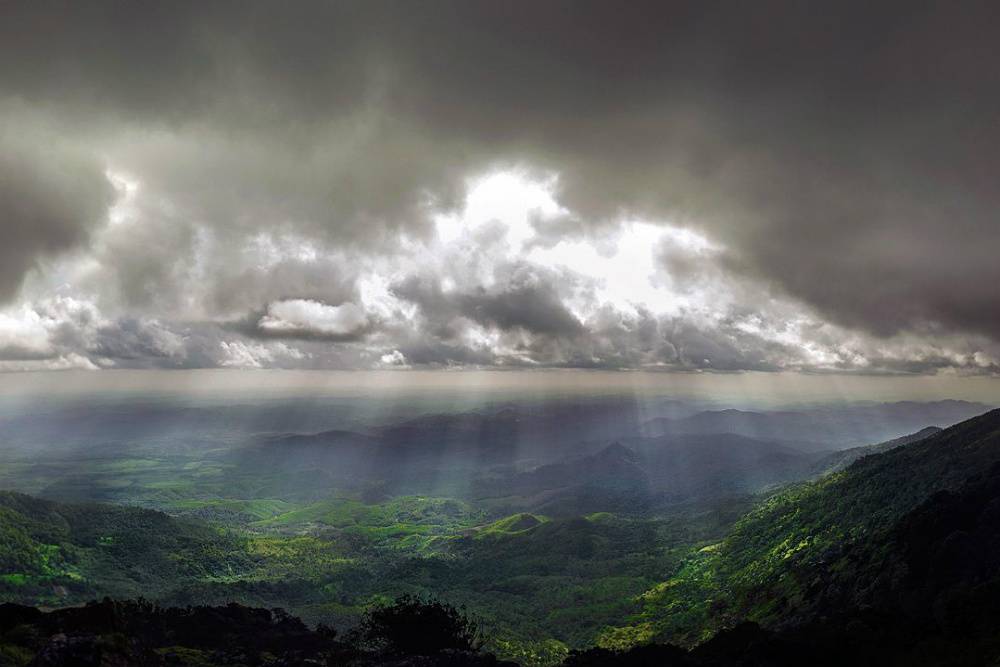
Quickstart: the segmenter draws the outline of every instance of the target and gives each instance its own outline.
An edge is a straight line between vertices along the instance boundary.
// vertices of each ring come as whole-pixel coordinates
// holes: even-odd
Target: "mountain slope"
[[[1000,646],[1000,557],[1000,462],[954,489],[937,491],[890,526],[874,532],[861,541],[845,544],[843,553],[806,568],[788,567],[778,580],[753,590],[757,597],[737,599],[745,605],[741,613],[767,612],[758,618],[769,626],[769,630],[743,621],[694,648],[688,656],[667,664],[686,665],[767,665],[771,667],[874,665],[957,667],[995,665]],[[642,665],[643,648],[617,654],[590,650],[572,665]],[[798,598],[782,597],[790,588],[788,580],[803,587]],[[715,591],[739,595],[739,586]],[[711,585],[702,585],[700,593],[712,591]]]
[[[633,449],[640,455],[643,469],[649,477],[651,488],[667,499],[684,500],[754,493],[772,485],[807,478],[816,456],[787,446],[780,442],[756,439],[734,434],[721,433],[708,435],[685,435],[623,440],[624,444]]]
[[[862,552],[871,553],[887,546],[888,534],[905,514],[937,492],[957,488],[974,475],[987,471],[1000,460],[1000,410],[995,410],[907,446],[860,459],[841,473],[831,475],[813,484],[803,485],[773,498],[738,524],[718,552],[727,579],[743,610],[766,621],[774,614],[809,613],[819,602],[807,593],[814,577],[850,571]]]
[[[649,481],[642,467],[642,459],[634,452],[617,442],[592,455],[571,458],[560,462],[540,466],[532,470],[507,476],[480,478],[472,487],[471,495],[479,500],[493,499],[494,503],[514,508],[523,507],[547,513],[577,515],[597,511],[615,511],[629,506],[638,507],[645,504],[649,491]]]
[[[906,591],[900,584],[911,570],[904,554],[912,552],[899,535],[919,535],[921,531],[905,530],[917,509],[941,492],[955,493],[1000,463],[1000,410],[995,410],[913,443],[858,460],[844,470],[813,482],[800,484],[770,498],[738,522],[723,542],[693,555],[675,577],[645,594],[646,611],[629,626],[607,634],[605,641],[633,641],[654,637],[692,643],[705,638],[713,628],[725,627],[745,618],[773,627],[796,626],[836,614],[854,613],[862,606],[877,606],[901,615]],[[959,537],[948,548],[959,549],[965,538]],[[921,611],[908,604],[907,614]]]
[[[814,467],[817,474],[837,472],[846,468],[855,461],[863,457],[884,452],[925,439],[942,431],[940,427],[930,426],[911,434],[880,443],[837,451],[819,460]]]

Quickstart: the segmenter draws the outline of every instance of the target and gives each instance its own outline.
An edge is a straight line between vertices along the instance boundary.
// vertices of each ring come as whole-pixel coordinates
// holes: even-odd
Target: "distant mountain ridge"
[[[650,482],[641,457],[632,450],[616,442],[593,454],[571,458],[507,476],[478,478],[470,487],[470,496],[479,500],[492,499],[507,499],[509,509],[521,509],[566,515],[575,515],[596,511],[620,511],[628,508],[637,509],[647,505],[651,493]]]
[[[614,403],[576,406],[564,405],[538,412],[507,408],[496,411],[422,415],[362,432],[333,430],[310,434],[264,435],[229,454],[238,466],[267,465],[298,475],[297,487],[320,494],[326,489],[376,481],[404,493],[444,492],[472,496],[530,495],[542,491],[543,479],[569,462],[601,452],[612,441],[637,452],[651,492],[671,494],[678,499],[727,493],[754,493],[770,485],[808,478],[819,454],[899,437],[935,424],[947,425],[986,410],[988,405],[958,401],[864,404],[770,412],[751,412],[736,410],[708,411],[641,422],[633,406]],[[553,478],[547,489],[565,486]],[[510,487],[506,492],[497,486],[503,482]]]
[[[592,454],[567,458],[562,461],[503,476],[478,478],[469,492],[473,498],[508,498],[508,508],[577,513],[605,509],[629,512],[643,511],[648,505],[709,499],[752,494],[772,486],[809,477],[818,455],[797,450],[780,443],[754,439],[732,434],[622,439]]]
[[[805,478],[816,458],[815,454],[791,447],[782,442],[759,439],[736,434],[717,434],[672,435],[650,438],[627,439],[622,442],[637,451],[642,457],[653,488],[659,492],[680,500],[694,498],[755,493],[773,485]]]
[[[888,440],[930,426],[946,427],[986,412],[993,407],[986,404],[952,400],[921,403],[908,401],[870,405],[866,404],[810,409],[767,412],[755,412],[732,409],[701,412],[692,416],[678,419],[658,418],[646,421],[642,428],[651,435],[667,435],[731,433],[769,440],[781,440],[796,444],[799,448],[816,450],[851,447]]]

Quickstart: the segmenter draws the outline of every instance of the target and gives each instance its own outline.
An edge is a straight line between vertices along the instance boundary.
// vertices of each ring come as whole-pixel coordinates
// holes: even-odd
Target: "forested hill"
[[[101,595],[125,597],[162,595],[185,582],[212,577],[222,577],[252,568],[253,560],[241,546],[241,538],[203,523],[173,518],[161,512],[137,508],[93,503],[75,504],[59,503],[11,492],[0,492],[0,599],[36,600],[50,604],[62,604]]]
[[[992,411],[914,443],[862,458],[843,471],[785,490],[763,503],[740,521],[723,541],[694,555],[675,577],[645,594],[645,611],[628,625],[607,634],[625,645],[645,639],[678,639],[694,643],[716,631],[748,619],[779,632],[783,642],[798,639],[818,646],[828,641],[827,654],[851,661],[860,656],[844,654],[852,644],[901,664],[987,664],[986,656],[995,655],[1000,614],[995,595],[1000,588],[1000,432],[1000,411]]]
[[[862,458],[844,470],[813,483],[800,485],[769,500],[740,521],[718,550],[723,572],[738,603],[731,613],[764,621],[779,620],[786,623],[802,614],[821,614],[830,606],[875,604],[888,601],[879,597],[892,578],[886,568],[897,565],[904,550],[898,542],[900,526],[910,520],[909,514],[939,492],[958,490],[995,473],[994,465],[1000,462],[1000,410],[995,410],[903,447]],[[940,517],[947,526],[948,516]]]

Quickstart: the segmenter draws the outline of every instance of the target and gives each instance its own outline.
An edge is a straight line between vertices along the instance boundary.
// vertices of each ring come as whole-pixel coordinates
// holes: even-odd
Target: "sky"
[[[147,369],[456,370],[582,369],[762,375],[991,377],[1000,373],[1000,201],[1000,11],[994,3],[612,2],[274,2],[64,3],[41,1],[0,4],[0,371]]]

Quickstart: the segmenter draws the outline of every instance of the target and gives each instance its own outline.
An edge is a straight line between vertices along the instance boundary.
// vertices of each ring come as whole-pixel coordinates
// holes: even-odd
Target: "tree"
[[[360,643],[369,648],[407,655],[431,655],[447,649],[471,651],[478,651],[480,644],[478,624],[456,608],[436,600],[425,601],[411,595],[405,595],[396,599],[392,605],[375,607],[366,613],[356,631],[356,636]]]

